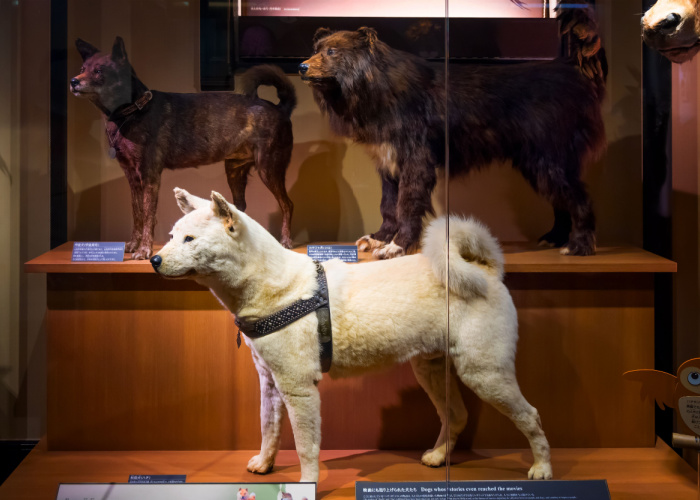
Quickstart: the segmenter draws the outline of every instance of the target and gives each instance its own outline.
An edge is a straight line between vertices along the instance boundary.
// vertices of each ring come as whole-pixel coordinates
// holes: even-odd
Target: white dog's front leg
[[[314,384],[308,387],[295,387],[292,393],[280,388],[282,396],[286,404],[294,436],[296,448],[299,457],[301,469],[301,482],[317,482],[319,475],[319,458],[321,434],[320,425],[320,398],[318,390]]]
[[[256,354],[252,351],[255,364],[259,374],[261,394],[261,406],[260,410],[262,443],[260,453],[249,460],[247,470],[254,473],[263,474],[271,472],[280,445],[281,433],[281,424],[286,411],[282,398],[276,387],[272,374]]]

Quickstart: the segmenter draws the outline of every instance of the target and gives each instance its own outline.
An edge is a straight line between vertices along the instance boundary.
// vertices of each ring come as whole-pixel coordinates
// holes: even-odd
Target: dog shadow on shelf
[[[313,242],[354,240],[362,234],[362,228],[353,226],[363,223],[357,197],[358,191],[353,189],[343,174],[343,162],[348,150],[346,143],[333,141],[312,141],[302,143],[295,143],[288,178],[296,176],[294,183],[287,191],[294,204],[294,213],[292,221],[292,235],[295,245]],[[273,228],[281,224],[281,214],[276,212],[270,217],[269,226]],[[377,196],[381,195],[377,187]],[[372,178],[373,185],[376,179]]]
[[[451,177],[447,186],[443,173],[439,178],[433,197],[433,205],[436,213],[443,213],[447,210],[451,214],[476,217],[490,228],[509,253],[520,251],[530,251],[534,249],[539,236],[552,227],[553,213],[550,204],[535,193],[518,172],[507,163],[495,163],[492,167],[473,171],[464,176]]]
[[[99,241],[102,237],[102,197],[104,189],[110,189],[106,186],[112,186],[119,190],[120,179],[116,179],[105,183],[92,186],[80,191],[73,191],[69,185],[68,200],[68,224],[69,232],[72,227],[72,233],[69,238],[78,241]],[[130,229],[131,219],[127,216],[126,232]],[[123,234],[128,235],[128,231]]]
[[[9,168],[6,162],[2,156],[1,154],[0,157],[0,173],[3,173],[8,179],[11,184],[12,182],[12,176]]]

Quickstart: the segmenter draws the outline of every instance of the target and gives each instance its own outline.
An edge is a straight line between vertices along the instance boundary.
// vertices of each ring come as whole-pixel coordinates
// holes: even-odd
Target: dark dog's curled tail
[[[272,86],[276,88],[279,100],[278,108],[289,118],[297,103],[296,92],[291,82],[279,67],[271,65],[259,65],[248,70],[241,76],[241,87],[242,93],[250,97],[257,97],[257,90],[259,86],[264,85]]]
[[[579,0],[577,4],[569,5],[559,3],[556,9],[560,35],[567,40],[568,55],[584,75],[594,83],[600,101],[605,97],[605,86],[608,70],[607,58],[601,42],[598,25],[593,7],[584,0]]]

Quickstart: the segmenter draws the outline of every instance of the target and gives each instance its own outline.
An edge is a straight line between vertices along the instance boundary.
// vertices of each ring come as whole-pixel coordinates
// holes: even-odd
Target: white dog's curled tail
[[[442,216],[431,222],[425,231],[422,246],[422,252],[430,260],[434,273],[444,284],[447,280],[447,256],[449,251],[449,287],[452,292],[464,298],[471,298],[477,296],[486,296],[488,285],[488,275],[495,276],[501,281],[504,277],[504,260],[502,251],[497,240],[484,225],[472,218],[466,219],[456,216],[447,217]],[[446,224],[449,219],[449,247],[446,243]]]

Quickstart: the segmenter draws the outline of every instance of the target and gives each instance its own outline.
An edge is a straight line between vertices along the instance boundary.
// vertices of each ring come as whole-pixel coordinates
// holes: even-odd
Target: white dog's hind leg
[[[319,458],[321,437],[320,396],[316,384],[308,387],[290,387],[290,391],[280,386],[279,389],[285,402],[294,436],[295,444],[301,467],[301,482],[317,482],[319,475]]]
[[[259,376],[261,393],[261,405],[260,409],[262,442],[260,454],[251,458],[247,465],[247,470],[254,473],[263,474],[269,473],[273,468],[275,459],[280,446],[281,432],[281,424],[286,412],[283,400],[276,387],[272,375],[267,367],[262,363],[253,350],[251,350]]]
[[[434,448],[425,452],[420,460],[425,466],[436,467],[444,465],[448,451],[453,449],[457,438],[466,425],[468,414],[459,391],[458,381],[450,369],[450,399],[449,432],[447,428],[446,393],[446,358],[441,356],[433,359],[426,359],[420,356],[411,359],[411,365],[417,380],[428,395],[436,408],[442,424],[441,430]]]
[[[534,457],[534,463],[528,473],[529,479],[552,479],[552,471],[549,445],[541,426],[539,415],[536,409],[529,404],[521,394],[514,372],[514,367],[483,367],[465,366],[466,359],[455,358],[454,362],[458,373],[464,383],[471,389],[485,402],[490,404],[510,419],[529,441]]]

